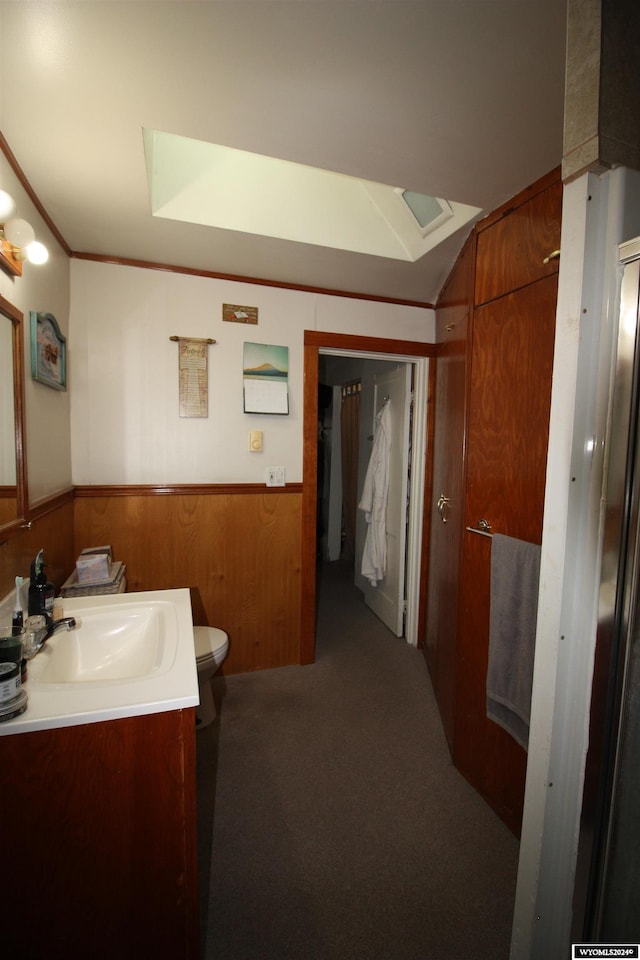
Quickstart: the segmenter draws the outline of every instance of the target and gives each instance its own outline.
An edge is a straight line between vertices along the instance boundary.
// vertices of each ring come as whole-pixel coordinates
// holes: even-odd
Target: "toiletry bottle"
[[[16,576],[15,581],[16,596],[14,608],[12,616],[12,636],[22,636],[23,630],[23,614],[21,594],[21,589],[24,579],[20,576]],[[26,683],[28,670],[26,657],[22,657],[21,664],[21,684]]]
[[[53,606],[55,594],[55,586],[47,578],[45,571],[45,564],[41,561],[40,570],[37,576],[37,582],[40,592],[41,612],[51,618],[53,617]]]
[[[28,616],[40,615],[42,609],[40,588],[37,579],[38,572],[37,567],[38,557],[31,562],[30,573],[30,583],[28,593]]]
[[[55,586],[48,581],[44,569],[43,550],[40,550],[31,565],[31,572],[28,596],[28,612],[29,616],[46,614],[51,617],[53,612],[53,602],[55,594]]]
[[[23,578],[20,576],[16,576],[15,583],[16,595],[15,604],[12,616],[12,631],[13,635],[19,634],[23,628],[23,613],[21,595],[21,587],[23,583]]]

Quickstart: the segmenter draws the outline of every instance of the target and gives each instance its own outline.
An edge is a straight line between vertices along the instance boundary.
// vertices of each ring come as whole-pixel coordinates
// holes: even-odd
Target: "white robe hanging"
[[[376,416],[376,426],[373,445],[362,494],[358,507],[366,513],[367,529],[362,557],[361,572],[374,587],[380,581],[384,579],[386,567],[386,514],[389,480],[389,467],[391,443],[391,420],[388,400]]]

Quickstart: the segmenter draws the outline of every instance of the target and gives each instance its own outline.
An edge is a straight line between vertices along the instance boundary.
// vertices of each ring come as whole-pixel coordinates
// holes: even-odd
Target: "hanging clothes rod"
[[[182,337],[176,335],[173,335],[168,338],[172,341],[188,340],[196,342],[201,342],[209,344],[214,344],[217,342],[215,339],[209,338]]]

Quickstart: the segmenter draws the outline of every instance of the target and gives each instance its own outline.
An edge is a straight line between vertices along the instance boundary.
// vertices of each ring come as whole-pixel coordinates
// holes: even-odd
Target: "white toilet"
[[[216,710],[212,691],[211,680],[227,655],[229,645],[228,636],[223,630],[214,627],[194,626],[194,638],[199,689],[200,703],[196,710],[196,717],[197,729],[201,729],[212,723],[216,716]]]

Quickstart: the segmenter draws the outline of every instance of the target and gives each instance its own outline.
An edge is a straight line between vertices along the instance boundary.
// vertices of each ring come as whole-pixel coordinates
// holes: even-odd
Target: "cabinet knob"
[[[561,252],[559,248],[548,255],[548,256],[543,259],[543,264],[547,264],[551,261],[555,259],[559,259]]]

